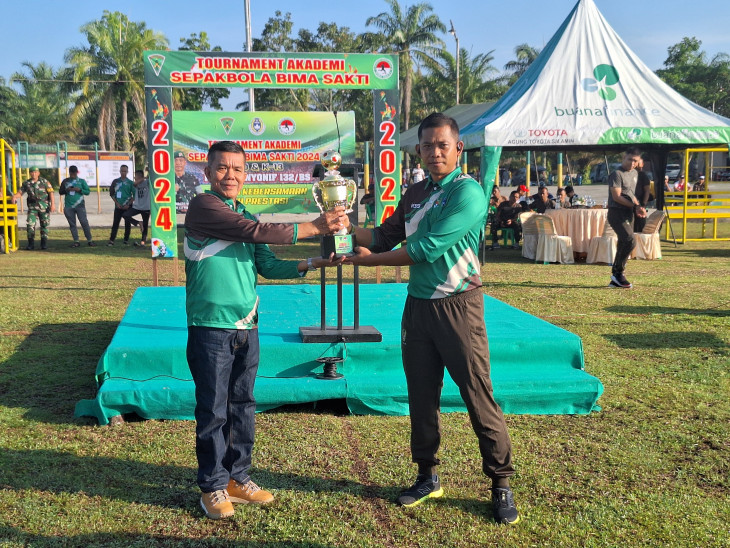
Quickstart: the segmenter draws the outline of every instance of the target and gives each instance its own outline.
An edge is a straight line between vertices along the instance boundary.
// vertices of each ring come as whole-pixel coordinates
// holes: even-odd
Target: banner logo
[[[639,128],[634,128],[627,134],[627,138],[630,140],[634,141],[638,140],[642,132],[643,131]]]
[[[159,76],[162,67],[165,61],[165,57],[160,54],[153,54],[148,56],[148,59],[154,71],[156,76]]]
[[[168,116],[169,112],[168,106],[161,103],[158,98],[156,89],[151,89],[151,95],[154,101],[155,101],[155,105],[152,110],[153,118],[156,120],[164,120]]]
[[[227,136],[228,135],[229,135],[235,121],[235,119],[231,117],[222,117],[224,118],[220,118],[220,122]]]
[[[612,101],[617,97],[616,93],[611,87],[619,82],[619,76],[615,67],[611,65],[602,64],[595,67],[593,71],[594,78],[584,78],[581,83],[584,90],[591,92],[598,92],[599,96],[608,101]]]
[[[293,119],[287,117],[280,120],[278,125],[278,129],[281,134],[287,136],[292,135],[296,129],[296,125]]]
[[[383,58],[379,58],[374,64],[373,68],[375,76],[381,79],[386,79],[390,78],[393,73],[393,66],[390,60]]]
[[[262,135],[266,131],[266,127],[262,119],[256,116],[249,124],[249,130],[253,135],[258,136]]]

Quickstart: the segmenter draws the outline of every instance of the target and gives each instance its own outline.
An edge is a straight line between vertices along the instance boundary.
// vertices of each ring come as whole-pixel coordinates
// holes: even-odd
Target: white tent
[[[566,150],[579,148],[618,149],[634,145],[653,152],[656,167],[655,176],[662,178],[667,151],[689,145],[727,145],[730,141],[730,120],[693,103],[668,86],[634,54],[606,21],[592,0],[579,0],[571,12],[537,58],[523,75],[493,107],[460,131],[467,149],[482,149],[481,171],[486,193],[491,191],[502,148]]]
[[[730,119],[715,114],[689,101],[666,84],[634,54],[606,21],[592,0],[580,0],[528,70],[492,108],[461,131],[467,149],[489,146],[569,149],[575,147],[593,147],[656,144],[673,145],[724,145],[730,143]]]

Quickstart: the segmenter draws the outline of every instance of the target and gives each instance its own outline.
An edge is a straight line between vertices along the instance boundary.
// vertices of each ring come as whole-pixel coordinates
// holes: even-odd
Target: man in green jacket
[[[186,304],[188,332],[187,359],[195,385],[196,451],[198,463],[198,484],[202,492],[200,504],[207,517],[214,519],[230,517],[234,512],[232,503],[267,504],[275,499],[272,494],[260,488],[249,476],[254,442],[255,418],[254,382],[259,361],[257,276],[279,279],[298,278],[314,268],[337,265],[342,260],[315,258],[299,261],[278,260],[266,244],[296,244],[299,239],[338,231],[348,218],[341,207],[325,213],[313,222],[291,224],[258,222],[237,199],[245,180],[245,153],[238,143],[223,140],[210,146],[205,174],[211,185],[210,190],[191,199],[185,220]]]
[[[410,277],[401,328],[402,357],[408,390],[411,431],[411,458],[418,467],[418,474],[413,485],[401,493],[396,502],[403,506],[413,507],[429,499],[444,496],[436,469],[441,436],[439,416],[440,398],[445,368],[459,388],[479,443],[483,471],[492,481],[492,514],[498,523],[517,524],[519,518],[508,479],[514,474],[510,440],[502,411],[493,396],[478,250],[486,222],[487,200],[480,184],[460,170],[459,159],[463,146],[456,121],[440,113],[434,113],[425,118],[419,127],[417,151],[429,172],[429,177],[410,187],[400,201],[393,215],[373,230],[356,227],[357,253],[344,261],[363,266],[410,266]],[[393,249],[405,239],[406,245]]]
[[[68,222],[73,240],[71,247],[77,248],[80,247],[79,238],[76,222],[77,218],[81,225],[88,245],[92,247],[96,245],[93,241],[91,232],[87,218],[84,196],[90,195],[90,190],[85,180],[78,177],[78,168],[73,165],[69,167],[69,177],[62,181],[59,190],[60,195],[65,196],[64,207],[64,214]]]

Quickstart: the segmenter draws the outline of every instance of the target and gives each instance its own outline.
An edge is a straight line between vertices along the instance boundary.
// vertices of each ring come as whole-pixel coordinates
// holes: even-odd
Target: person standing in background
[[[112,228],[107,246],[113,246],[115,241],[120,222],[124,218],[125,227],[124,232],[124,244],[128,245],[129,238],[132,224],[138,224],[136,220],[124,216],[125,212],[132,207],[132,203],[134,199],[134,186],[132,181],[127,178],[128,170],[127,164],[120,167],[120,177],[113,180],[110,186],[109,193],[115,204]]]
[[[141,238],[140,242],[133,244],[136,246],[145,246],[147,236],[150,213],[150,207],[149,180],[145,178],[143,170],[136,170],[134,176],[134,200],[131,208],[127,210],[124,214],[125,219],[130,217],[130,223],[134,216],[140,214],[142,221]]]
[[[35,230],[36,221],[40,221],[41,239],[41,249],[45,250],[47,246],[48,230],[50,222],[50,213],[55,212],[55,202],[53,189],[51,185],[47,180],[40,176],[40,171],[38,167],[30,167],[31,177],[22,184],[18,192],[12,197],[12,203],[16,203],[22,197],[22,193],[26,192],[28,209],[27,216],[27,233],[28,243],[25,250],[34,250]]]
[[[84,197],[90,195],[90,190],[85,180],[78,177],[78,168],[73,165],[69,167],[69,177],[63,180],[59,188],[59,194],[65,196],[64,205],[64,214],[68,222],[73,241],[70,247],[76,248],[80,247],[78,231],[76,224],[77,219],[81,226],[87,241],[88,246],[92,247],[96,245],[93,241],[87,217]]]

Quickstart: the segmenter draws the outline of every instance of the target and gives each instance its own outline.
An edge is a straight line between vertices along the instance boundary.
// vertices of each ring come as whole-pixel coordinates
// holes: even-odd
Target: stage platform
[[[284,405],[344,398],[351,412],[358,414],[408,415],[407,393],[400,352],[400,320],[406,293],[406,284],[360,284],[361,324],[374,326],[384,336],[380,343],[301,343],[298,327],[320,325],[320,285],[259,285],[260,307],[260,366],[255,388],[258,412]],[[99,361],[96,372],[99,389],[95,399],[77,402],[75,416],[94,416],[100,424],[107,424],[112,416],[134,413],[144,418],[193,420],[194,416],[194,387],[185,356],[187,334],[185,308],[185,289],[181,287],[139,287],[136,292],[109,346]],[[492,378],[496,400],[507,414],[586,414],[599,408],[596,403],[603,391],[601,381],[585,372],[582,342],[578,336],[485,295],[485,318],[490,347]],[[466,411],[457,388],[446,373],[441,403],[443,412]],[[315,377],[324,368],[316,359],[322,355],[344,357],[344,362],[337,367],[344,377],[338,380],[321,380]],[[327,286],[328,325],[336,324],[336,285]],[[344,285],[344,325],[351,325],[352,285]]]

